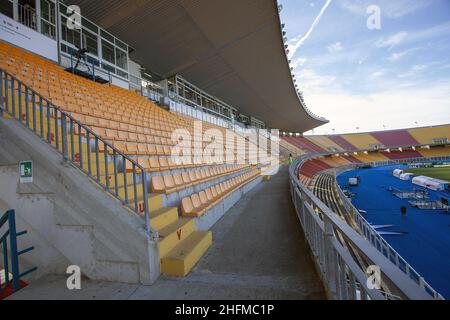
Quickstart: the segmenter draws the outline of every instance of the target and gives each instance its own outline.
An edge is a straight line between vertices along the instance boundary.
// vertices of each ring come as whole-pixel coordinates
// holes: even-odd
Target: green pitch
[[[403,171],[405,172],[412,173],[416,176],[418,176],[422,175],[434,178],[443,180],[450,181],[450,167],[445,167],[443,168],[427,168],[407,169]]]

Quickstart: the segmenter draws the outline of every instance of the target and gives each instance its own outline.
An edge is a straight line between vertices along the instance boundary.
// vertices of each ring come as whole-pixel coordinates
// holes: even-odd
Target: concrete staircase
[[[212,242],[211,232],[200,232],[195,230],[195,221],[191,219],[180,219],[178,213],[178,209],[174,207],[163,207],[163,197],[159,194],[149,194],[148,203],[150,210],[150,225],[159,232],[160,238],[158,243],[160,262],[160,272],[167,275],[182,276],[187,274],[210,246]],[[53,246],[61,244],[62,248],[56,248],[68,261],[79,261],[81,257],[72,257],[65,254],[67,250],[64,246],[74,241],[83,245],[83,259],[92,262],[83,267],[83,272],[93,279],[127,282],[140,282],[138,263],[114,263],[114,255],[118,253],[117,247],[109,248],[111,246],[108,236],[94,235],[94,224],[85,223],[71,208],[63,208],[55,218],[60,221],[55,224],[60,230],[50,233],[58,239],[47,244]],[[88,160],[87,153],[88,146],[84,140],[81,145],[82,157],[79,156],[80,144],[76,137],[73,143],[74,154],[77,160],[82,162],[85,169],[90,164],[92,175],[96,175],[96,160],[93,153]],[[134,193],[131,174],[127,173],[127,186],[124,185],[124,175],[119,175],[117,182],[118,192],[123,198],[126,190],[132,202]],[[98,159],[100,180],[105,185],[108,178],[110,188],[115,187],[115,180],[113,176],[106,176],[104,157]],[[9,164],[13,163],[17,167],[20,160],[32,159],[33,154],[25,157],[12,157],[12,162],[5,161]],[[13,124],[18,128],[27,132],[26,128],[21,127],[18,121],[6,117],[1,120]],[[139,207],[143,212],[143,196],[139,189],[137,195]],[[47,145],[34,135],[33,140],[49,149]],[[108,172],[114,172],[114,165],[111,160],[108,164]],[[42,198],[41,190],[34,190],[35,196]],[[58,200],[55,195],[49,204],[54,206]],[[83,179],[93,185],[92,181],[79,172]],[[51,131],[55,133],[55,125],[52,120],[50,124]],[[72,153],[72,144],[68,144],[68,154]],[[74,238],[64,236],[65,233],[71,234],[75,232]],[[107,193],[103,193],[106,198],[115,199]],[[51,150],[56,159],[60,157],[55,151]],[[6,145],[4,154],[5,158],[9,151]],[[53,136],[51,145],[55,147],[56,142]],[[127,250],[133,249],[133,244],[128,244]],[[35,130],[40,131],[40,126],[38,122]],[[59,137],[58,141],[60,146],[63,138]],[[71,201],[76,199],[70,199],[70,195],[66,195],[67,199]],[[45,120],[42,127],[48,127]],[[58,273],[62,273],[62,268],[58,268]],[[38,119],[40,110],[36,110]],[[125,210],[132,216],[132,212]],[[45,238],[46,233],[40,235]],[[37,226],[29,226],[33,229]],[[121,254],[124,258],[127,254]],[[13,181],[16,186],[17,181]],[[100,192],[100,187],[96,186]],[[64,218],[61,213],[65,214]]]
[[[161,265],[160,269],[162,274],[173,276],[186,276],[212,244],[212,235],[211,231],[196,231],[196,223],[195,219],[189,218],[180,218],[177,207],[163,207],[163,196],[160,194],[149,194],[150,220],[150,226],[159,232],[159,252],[161,261]]]

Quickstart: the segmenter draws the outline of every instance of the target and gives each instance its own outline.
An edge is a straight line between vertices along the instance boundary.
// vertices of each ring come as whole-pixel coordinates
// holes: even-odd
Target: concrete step
[[[148,198],[148,202],[149,210],[150,214],[163,208],[163,198],[161,194],[149,194]],[[143,200],[138,198],[138,207],[140,212],[144,214],[144,202]],[[134,207],[134,200],[132,192],[131,194],[128,194],[130,206]],[[119,194],[124,200],[124,193],[122,189],[122,192],[119,192]]]
[[[195,231],[195,219],[186,219],[182,218],[163,228],[159,232],[160,237],[159,244],[160,257],[162,258],[166,256],[168,252],[174,248],[179,244],[185,240],[191,233]]]
[[[161,273],[170,276],[186,276],[212,244],[212,233],[209,231],[196,231],[191,234],[183,241],[169,252],[166,256],[161,259]]]
[[[151,210],[150,213],[150,223],[151,227],[158,231],[177,221],[179,217],[178,214],[178,208],[174,207],[166,207],[156,210]]]

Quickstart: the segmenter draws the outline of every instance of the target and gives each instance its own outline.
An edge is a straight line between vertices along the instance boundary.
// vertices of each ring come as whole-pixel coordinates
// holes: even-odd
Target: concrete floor
[[[61,276],[50,276],[39,280],[14,295],[13,299],[325,299],[324,289],[314,268],[305,239],[295,213],[289,194],[287,168],[283,167],[279,174],[260,184],[247,194],[212,228],[214,243],[190,274],[183,278],[177,278],[161,276],[153,286],[147,286],[82,280],[82,289],[70,291],[66,288],[66,278]]]

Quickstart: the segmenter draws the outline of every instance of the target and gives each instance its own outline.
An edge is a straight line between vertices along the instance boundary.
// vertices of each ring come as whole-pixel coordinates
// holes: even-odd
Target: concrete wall
[[[64,274],[68,266],[74,264],[80,266],[82,273],[89,278],[97,280],[149,284],[153,283],[160,274],[158,244],[149,239],[145,231],[144,221],[126,209],[80,171],[69,163],[63,162],[61,156],[33,133],[14,120],[7,120],[0,118],[0,197],[10,208],[15,209],[18,223],[18,230],[28,229],[28,234],[19,238],[19,248],[24,248],[32,244],[37,248],[21,257],[21,266],[22,270],[29,266],[38,266],[38,271],[31,274],[26,280],[32,280],[45,274]],[[34,168],[33,184],[19,184],[19,164],[20,160],[32,160]]]
[[[262,176],[258,176],[257,178],[253,180],[241,187],[234,191],[219,203],[207,211],[201,216],[196,218],[196,224],[197,230],[201,230],[205,231],[208,230],[228,212],[244,195],[250,191],[263,180]]]

